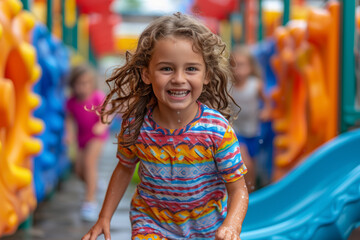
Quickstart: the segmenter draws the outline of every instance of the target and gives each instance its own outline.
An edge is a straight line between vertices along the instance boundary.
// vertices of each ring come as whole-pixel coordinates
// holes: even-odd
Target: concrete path
[[[79,240],[89,229],[93,225],[82,221],[79,214],[81,203],[84,193],[84,185],[72,174],[66,181],[62,182],[52,199],[40,203],[34,214],[32,228],[25,230],[18,230],[14,235],[0,238],[2,240]],[[126,240],[131,239],[131,230],[129,216],[129,209],[131,198],[135,190],[135,185],[131,184],[128,188],[123,199],[119,205],[115,213],[111,223],[111,234],[113,240]],[[109,139],[104,147],[102,155],[99,164],[99,182],[98,201],[101,205],[105,194],[108,182],[111,176],[113,170],[117,163],[116,155],[116,145],[112,143],[115,139]],[[97,239],[104,239],[102,236]]]

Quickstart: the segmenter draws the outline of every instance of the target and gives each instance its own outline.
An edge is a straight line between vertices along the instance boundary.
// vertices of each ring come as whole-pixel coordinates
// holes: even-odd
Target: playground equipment
[[[241,237],[246,240],[257,239],[299,239],[304,240],[347,239],[354,228],[360,226],[360,160],[359,155],[360,129],[346,132],[360,118],[360,114],[355,105],[355,86],[353,55],[354,26],[355,20],[354,15],[355,5],[354,1],[343,1],[341,9],[338,1],[329,1],[325,10],[310,10],[308,21],[290,21],[286,26],[277,29],[275,38],[278,51],[272,62],[280,85],[273,95],[276,101],[275,128],[281,135],[275,140],[278,148],[275,162],[278,173],[287,174],[270,185],[251,194],[247,213],[244,223]],[[339,127],[343,134],[334,138],[330,137],[336,135]],[[338,88],[342,89],[342,100],[338,96]],[[339,35],[343,37],[341,49],[338,38]],[[339,33],[339,24],[342,24],[342,34]],[[285,166],[293,170],[285,172]],[[330,138],[329,143],[320,142]],[[338,18],[342,9],[342,19]],[[340,120],[336,119],[339,112]],[[342,58],[342,63],[336,60]],[[290,158],[296,159],[293,163]],[[342,49],[342,54],[337,53]]]
[[[356,109],[360,109],[360,7],[359,5],[356,9],[356,23],[355,42],[355,63],[356,61],[355,69],[357,82],[356,93]]]
[[[33,189],[32,158],[41,151],[41,142],[33,137],[38,134],[43,130],[43,122],[33,117],[31,112],[40,104],[40,98],[31,91],[33,85],[38,79],[41,73],[40,68],[36,62],[36,56],[35,49],[29,44],[30,32],[34,26],[35,20],[28,12],[22,11],[22,6],[21,2],[14,0],[1,0],[0,5],[0,101],[0,167],[1,171],[0,178],[0,236],[4,234],[9,234],[15,231],[20,223],[24,221],[34,209],[36,205],[36,200]]]
[[[270,182],[273,170],[273,148],[274,132],[272,128],[272,122],[261,122],[261,129],[259,139],[263,140],[260,145],[260,154],[256,157],[258,173],[260,178],[259,185],[265,185]],[[276,52],[276,47],[274,39],[270,38],[264,40],[253,46],[252,50],[252,54],[255,56],[261,67],[263,75],[264,87],[264,91],[266,96],[270,96],[274,89],[277,85],[277,81],[273,70],[271,66],[270,61],[272,57]]]
[[[66,146],[63,141],[64,130],[65,106],[65,87],[64,78],[69,69],[69,54],[66,48],[59,40],[55,39],[43,24],[38,23],[33,30],[32,41],[37,53],[38,61],[42,70],[42,74],[40,79],[34,87],[34,91],[41,96],[41,105],[34,113],[35,116],[41,119],[45,122],[46,127],[43,133],[37,137],[43,142],[43,149],[42,153],[34,158],[34,178],[36,194],[38,202],[42,201],[45,197],[53,192],[59,181],[70,168],[70,162],[67,156]]]
[[[278,87],[274,90],[273,97],[275,103],[273,128],[277,133],[274,143],[275,147],[275,158],[274,179],[280,178],[297,164],[308,154],[324,143],[337,135],[338,121],[338,107],[339,57],[339,19],[340,4],[336,1],[329,1],[326,9],[310,9],[307,21],[299,20],[290,22],[284,27],[279,27],[275,32],[275,36],[278,52],[272,59],[272,64],[278,80]]]
[[[248,211],[244,221],[241,239],[247,240],[274,239],[287,239],[316,240],[330,239],[347,240],[350,234],[360,223],[360,150],[359,146],[360,138],[360,129],[340,135],[317,150],[295,169],[278,182],[252,193],[250,197]]]
[[[284,6],[282,10],[281,5],[268,2],[268,4],[263,4],[258,6],[263,6],[259,10],[261,15],[259,17],[259,21],[261,24],[261,28],[259,31],[259,40],[262,40],[263,37],[261,35],[263,34],[265,38],[273,36],[276,29],[282,25],[286,25],[289,20],[307,20],[310,8],[304,4],[304,1],[284,0]],[[258,1],[261,2],[265,2],[262,0]],[[289,11],[291,7],[291,12]]]
[[[354,51],[354,45],[355,14],[355,1],[347,1],[343,0],[342,25],[342,32],[341,37],[343,43],[341,47],[342,53],[341,57],[342,63],[342,69],[341,74],[342,78],[341,85],[340,124],[340,131],[342,132],[346,131],[350,128],[357,124],[358,126],[360,123],[360,110],[359,105],[356,104],[356,97],[360,97],[360,86],[356,84],[354,80],[355,76]],[[357,84],[360,84],[359,78],[357,79]]]

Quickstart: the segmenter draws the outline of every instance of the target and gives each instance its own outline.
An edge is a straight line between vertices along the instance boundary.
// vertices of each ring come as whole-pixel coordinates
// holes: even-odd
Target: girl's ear
[[[206,85],[210,83],[210,79],[209,81],[210,77],[208,73],[206,73],[205,76],[203,84]]]
[[[207,76],[204,80],[204,85],[206,85],[210,83],[210,81],[208,77]]]
[[[147,68],[143,68],[141,71],[141,75],[142,81],[146,84],[150,85],[151,83],[149,77],[149,73]]]

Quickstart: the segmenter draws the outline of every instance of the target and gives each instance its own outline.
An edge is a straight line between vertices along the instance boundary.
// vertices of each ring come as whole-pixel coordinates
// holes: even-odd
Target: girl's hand
[[[98,122],[93,126],[92,130],[93,134],[95,134],[97,136],[102,135],[107,129],[108,127],[109,126],[100,122]]]
[[[100,218],[99,218],[97,222],[95,224],[89,231],[86,235],[83,236],[81,240],[96,240],[99,235],[104,234],[105,238],[105,240],[111,240],[110,231],[110,222],[108,219]]]
[[[261,110],[259,116],[260,120],[264,122],[270,121],[271,119],[271,109],[269,109],[265,108]]]
[[[240,233],[232,226],[227,226],[221,225],[216,232],[215,236],[215,240],[241,240],[240,237]]]

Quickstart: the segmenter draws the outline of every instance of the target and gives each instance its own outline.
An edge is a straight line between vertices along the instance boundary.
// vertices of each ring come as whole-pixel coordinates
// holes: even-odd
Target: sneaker
[[[98,213],[97,204],[92,202],[84,202],[81,208],[81,216],[82,220],[90,222],[95,222],[98,218]]]

